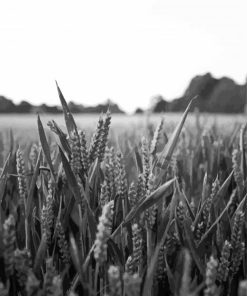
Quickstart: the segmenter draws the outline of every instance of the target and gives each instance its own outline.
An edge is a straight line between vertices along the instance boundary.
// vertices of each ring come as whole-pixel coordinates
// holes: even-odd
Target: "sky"
[[[122,0],[93,0],[83,1],[46,0],[38,1],[30,0],[0,1],[0,94],[12,99],[17,103],[24,99],[34,104],[46,103],[52,105],[60,103],[56,90],[55,81],[56,79],[66,99],[86,105],[94,105],[111,99],[127,112],[133,112],[137,107],[148,108],[152,96],[160,94],[168,100],[181,96],[193,76],[210,72],[216,77],[229,76],[239,83],[245,83],[247,71],[247,4],[245,0],[185,0]]]

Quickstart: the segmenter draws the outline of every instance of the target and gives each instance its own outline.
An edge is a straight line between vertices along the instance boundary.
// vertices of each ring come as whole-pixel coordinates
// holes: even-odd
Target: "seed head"
[[[99,219],[99,223],[97,227],[97,231],[95,243],[94,253],[94,257],[97,262],[101,265],[107,260],[107,241],[111,233],[112,229],[113,209],[113,201],[108,202],[103,208],[102,214],[100,218]]]
[[[5,273],[7,277],[13,275],[14,271],[14,254],[16,242],[15,222],[13,215],[9,215],[9,216],[5,221],[3,225],[3,234],[4,254]]]
[[[220,282],[225,282],[227,279],[229,271],[229,267],[230,263],[229,261],[231,253],[231,244],[227,241],[226,240],[223,246],[220,261],[217,272],[217,280]]]
[[[132,231],[133,249],[133,253],[132,255],[134,267],[138,269],[138,268],[142,261],[143,243],[142,235],[142,231],[140,227],[136,223],[132,225]]]
[[[104,122],[102,116],[100,116],[95,133],[94,133],[90,144],[89,153],[89,163],[92,164],[96,158],[97,158],[99,154],[99,150],[101,145],[102,134],[104,133]]]
[[[105,180],[101,186],[100,200],[100,204],[102,208],[103,208],[105,204],[106,204],[110,201],[110,197],[108,192],[107,189],[107,184]]]
[[[83,168],[81,158],[80,141],[79,137],[76,132],[72,133],[70,140],[71,152],[71,159],[70,164],[71,162],[71,167],[75,175],[78,175],[79,173]]]
[[[157,127],[156,128],[151,144],[150,151],[150,152],[153,156],[157,151],[158,144],[160,137],[161,132],[163,127],[164,120],[162,118],[161,120]]]
[[[21,205],[25,205],[27,194],[26,176],[25,165],[23,158],[22,152],[21,151],[19,147],[16,153],[17,170],[18,178],[18,183],[20,199],[20,203]]]
[[[213,296],[217,295],[217,287],[215,283],[216,279],[218,262],[211,256],[210,259],[207,264],[206,275],[206,279],[205,284],[206,282],[206,288],[204,291],[204,296]]]
[[[84,170],[87,172],[89,167],[89,161],[88,150],[86,140],[86,136],[84,131],[80,131],[79,133],[80,147],[81,160],[83,165]]]
[[[110,296],[120,296],[122,295],[122,291],[120,275],[119,267],[111,265],[108,270],[108,274],[110,290]]]
[[[125,291],[126,295],[127,296],[138,296],[140,295],[141,285],[141,279],[138,274],[135,274],[131,275],[126,272],[123,276],[124,286]]]
[[[246,296],[247,294],[247,280],[244,280],[239,283],[238,292],[238,296]]]
[[[244,214],[242,211],[238,211],[235,216],[234,221],[231,238],[231,243],[233,251],[238,249],[241,241],[242,232],[243,230],[244,218]]]
[[[64,229],[60,221],[58,221],[56,226],[58,237],[58,245],[61,256],[64,263],[65,264],[69,264],[70,260],[70,255],[69,246],[67,241],[65,237]]]
[[[105,153],[108,137],[109,130],[111,122],[111,114],[109,110],[108,110],[106,114],[106,118],[105,118],[102,130],[101,140],[100,142],[100,146],[98,152],[98,157],[100,162],[102,162],[104,159]]]
[[[148,191],[148,189],[149,177],[151,172],[150,157],[150,156],[146,139],[144,138],[142,138],[142,144],[141,148],[142,158],[143,174],[144,180],[144,185]]]
[[[243,241],[242,243],[240,243],[239,247],[233,250],[231,263],[230,270],[232,273],[232,275],[236,274],[238,271],[244,255],[245,251],[245,245]]]
[[[41,219],[42,233],[46,235],[47,241],[48,245],[49,244],[51,240],[52,230],[54,219],[54,213],[53,206],[54,202],[53,200],[52,191],[51,187],[49,188],[48,189],[48,194],[46,198],[46,203],[47,204],[43,205],[41,216]]]
[[[232,153],[232,159],[233,167],[234,177],[237,184],[237,187],[240,199],[242,196],[242,195],[244,188],[244,180],[243,175],[241,169],[241,153],[238,149],[234,149]]]
[[[131,208],[134,208],[136,205],[138,201],[137,198],[136,190],[134,182],[132,182],[129,187],[128,196],[128,197],[130,204]]]
[[[25,249],[23,250],[16,249],[14,254],[15,268],[17,274],[17,278],[18,282],[21,287],[25,287],[29,271],[29,269],[31,266],[31,256],[28,250]]]

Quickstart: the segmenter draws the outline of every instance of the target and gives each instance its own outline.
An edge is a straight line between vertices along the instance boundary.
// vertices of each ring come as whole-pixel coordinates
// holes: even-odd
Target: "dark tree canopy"
[[[245,111],[245,106],[247,102],[247,89],[246,85],[239,85],[235,83],[232,79],[225,77],[218,79],[214,78],[209,72],[204,75],[200,75],[193,78],[190,83],[183,96],[168,102],[164,100],[162,96],[157,96],[154,101],[154,97],[150,100],[154,102],[151,109],[154,112],[159,112],[166,111],[174,112],[183,111],[186,107],[190,99],[199,94],[199,98],[195,101],[194,106],[198,108],[201,112],[224,113],[241,113]]]
[[[138,108],[135,110],[135,114],[143,114],[144,112],[144,110],[140,108]]]
[[[62,108],[59,106],[49,106],[45,104],[42,104],[37,106],[33,105],[26,101],[22,101],[20,104],[16,104],[11,100],[3,96],[0,96],[0,113],[56,113],[62,113]],[[81,104],[77,104],[73,102],[69,102],[68,104],[70,109],[72,113],[95,113],[106,112],[109,107],[112,113],[124,113],[119,107],[118,105],[109,100],[104,104],[100,104],[95,106],[89,106],[87,107]]]
[[[184,111],[190,99],[199,94],[199,98],[194,102],[194,107],[197,107],[200,112],[225,113],[242,113],[246,111],[247,95],[247,84],[240,85],[236,83],[231,79],[226,77],[219,78],[215,78],[209,73],[196,76],[192,79],[187,88],[182,96],[171,101],[166,100],[161,94],[151,97],[151,106],[149,110],[154,113],[167,112],[179,112]],[[61,107],[42,104],[38,106],[32,104],[26,101],[16,104],[11,100],[3,96],[0,96],[0,113],[44,113],[62,113]],[[118,105],[109,100],[105,101],[107,102],[93,106],[87,106],[69,101],[69,107],[72,113],[95,113],[106,112],[109,107],[112,113],[125,113]],[[145,111],[138,107],[134,113],[139,114]]]

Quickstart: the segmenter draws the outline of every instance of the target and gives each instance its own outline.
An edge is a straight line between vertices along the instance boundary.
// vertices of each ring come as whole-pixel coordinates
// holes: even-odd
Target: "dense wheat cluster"
[[[247,241],[246,154],[246,126],[238,127],[235,132],[223,136],[215,124],[210,130],[203,129],[198,119],[192,130],[184,129],[184,123],[193,101],[188,106],[174,132],[168,135],[162,119],[157,127],[151,126],[143,137],[129,138],[127,133],[121,144],[109,140],[111,117],[110,110],[100,116],[95,132],[90,137],[87,130],[79,130],[58,86],[59,96],[62,104],[67,129],[66,133],[52,120],[47,124],[56,141],[51,142],[38,116],[39,143],[31,143],[22,150],[12,139],[8,156],[1,171],[0,186],[0,295],[47,296],[73,296],[77,295],[100,296],[146,296],[153,295],[196,296],[247,295]]]

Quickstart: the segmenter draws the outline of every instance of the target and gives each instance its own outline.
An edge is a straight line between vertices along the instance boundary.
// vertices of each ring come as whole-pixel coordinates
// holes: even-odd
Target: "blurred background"
[[[110,0],[74,1],[54,0],[34,1],[24,0],[20,1],[2,1],[0,5],[0,36],[1,40],[0,57],[0,113],[30,113],[43,112],[57,113],[61,111],[54,81],[57,80],[74,113],[98,113],[111,105],[112,112],[133,114],[148,110],[156,112],[171,111],[179,112],[183,111],[189,99],[195,95],[200,95],[196,105],[201,112],[232,113],[243,113],[246,105],[246,62],[247,42],[245,29],[247,24],[245,1],[219,1],[176,0],[170,1],[148,0],[122,1]]]

